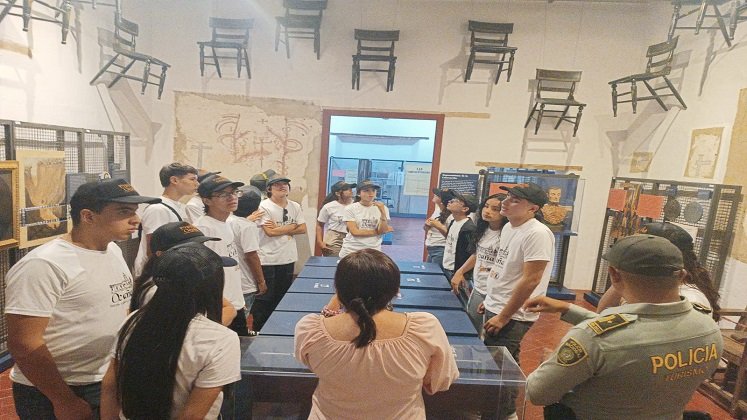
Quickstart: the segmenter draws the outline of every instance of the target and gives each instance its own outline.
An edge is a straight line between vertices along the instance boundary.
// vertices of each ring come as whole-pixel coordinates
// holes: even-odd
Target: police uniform
[[[642,303],[625,305],[608,309],[598,314],[573,305],[561,319],[576,325],[567,333],[556,352],[528,377],[526,392],[532,404],[547,405],[559,402],[573,410],[578,419],[681,419],[684,408],[701,382],[710,377],[719,362],[723,344],[719,329],[706,310],[695,309],[689,301],[683,299],[679,302],[662,304]]]

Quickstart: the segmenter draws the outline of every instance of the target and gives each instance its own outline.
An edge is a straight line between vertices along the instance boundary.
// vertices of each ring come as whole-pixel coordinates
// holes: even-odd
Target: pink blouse
[[[448,389],[459,374],[453,353],[440,322],[432,314],[421,312],[407,313],[406,329],[401,336],[387,339],[377,339],[364,348],[356,348],[352,342],[335,340],[328,334],[320,314],[309,314],[299,321],[295,329],[295,357],[310,368],[320,379],[312,399],[312,407],[309,419],[425,419],[425,410],[421,389],[431,394]]]

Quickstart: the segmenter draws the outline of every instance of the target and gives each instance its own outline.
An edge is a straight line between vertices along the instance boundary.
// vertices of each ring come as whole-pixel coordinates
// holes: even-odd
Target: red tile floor
[[[525,374],[531,373],[542,361],[546,351],[554,349],[571,326],[560,320],[558,315],[543,314],[523,339],[520,365]],[[421,260],[422,256],[424,234],[422,228],[423,220],[416,218],[395,218],[391,221],[395,229],[393,243],[382,247],[385,252],[399,260]],[[0,420],[17,419],[15,414],[8,371],[0,374]],[[704,411],[710,413],[714,420],[723,420],[732,418],[722,409],[707,398],[696,392],[687,407],[688,410]],[[528,420],[538,420],[543,418],[542,408],[527,403],[525,412],[518,417]],[[578,290],[576,303],[593,311],[594,307],[583,300],[583,292]]]

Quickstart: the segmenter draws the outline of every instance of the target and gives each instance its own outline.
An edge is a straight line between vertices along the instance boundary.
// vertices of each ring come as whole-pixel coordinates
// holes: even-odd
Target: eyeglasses
[[[243,192],[239,190],[235,190],[231,192],[225,192],[218,194],[213,194],[212,197],[214,198],[218,198],[226,200],[233,196],[237,197],[241,197],[243,194]]]
[[[288,217],[288,210],[284,208],[283,211],[283,217],[282,221],[285,222],[287,222],[289,218]]]

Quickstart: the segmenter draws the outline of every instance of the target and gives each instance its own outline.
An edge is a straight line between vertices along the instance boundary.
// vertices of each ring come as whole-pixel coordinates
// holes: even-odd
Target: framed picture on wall
[[[19,242],[19,223],[18,219],[19,209],[19,165],[17,161],[0,161],[0,250],[18,246]]]

